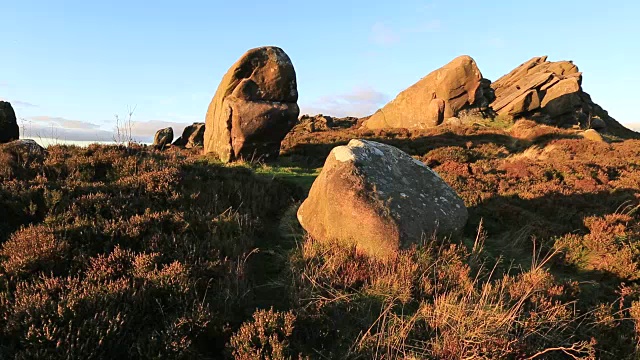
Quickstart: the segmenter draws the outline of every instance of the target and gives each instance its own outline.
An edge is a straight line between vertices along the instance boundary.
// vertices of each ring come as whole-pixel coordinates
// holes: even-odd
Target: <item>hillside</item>
[[[0,352],[6,358],[164,358],[313,359],[472,358],[635,358],[639,354],[640,288],[640,141],[605,138],[610,142],[584,140],[577,132],[523,121],[513,124],[480,120],[463,126],[443,126],[426,130],[360,130],[349,121],[321,129],[299,126],[285,139],[279,160],[273,164],[244,163],[226,166],[196,151],[173,148],[163,152],[146,147],[91,146],[87,148],[51,146],[43,156],[19,157],[4,147],[0,161],[0,243]],[[317,242],[305,235],[294,215],[331,148],[353,138],[368,138],[395,146],[434,169],[463,199],[471,217],[462,235],[448,239],[434,239],[401,252],[396,261],[390,263],[367,258],[348,247]]]

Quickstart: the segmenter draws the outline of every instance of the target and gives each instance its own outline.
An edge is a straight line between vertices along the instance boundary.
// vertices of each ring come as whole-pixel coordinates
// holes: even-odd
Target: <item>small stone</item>
[[[457,117],[453,117],[446,119],[443,124],[446,125],[454,127],[458,127],[463,125],[463,124],[462,120]]]
[[[581,133],[582,137],[588,140],[596,142],[606,142],[603,138],[596,130],[592,129],[589,129]]]

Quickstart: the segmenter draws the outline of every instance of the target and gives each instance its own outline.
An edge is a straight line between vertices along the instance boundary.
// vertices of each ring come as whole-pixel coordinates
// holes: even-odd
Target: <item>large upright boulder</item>
[[[223,161],[227,162],[242,158],[272,160],[278,156],[281,142],[296,123],[299,113],[296,74],[291,60],[283,50],[277,47],[260,47],[248,51],[232,66],[224,76],[209,106],[206,117],[204,144],[204,153],[214,153]]]
[[[499,115],[514,118],[526,117],[548,125],[568,128],[577,125],[587,129],[592,123],[598,128],[620,136],[628,136],[635,137],[634,133],[624,127],[608,115],[606,111],[592,101],[590,97],[582,88],[582,75],[577,66],[570,61],[549,62],[546,56],[532,58],[491,84],[495,94],[495,99],[491,104],[492,109]]]
[[[363,124],[368,129],[387,128],[425,128],[437,126],[448,118],[457,116],[460,111],[466,109],[486,109],[493,98],[489,80],[484,79],[474,60],[469,56],[464,55],[457,58],[441,68],[432,72],[410,87],[400,93],[397,97],[375,113]]]
[[[305,230],[317,241],[337,241],[347,244],[355,244],[359,251],[380,258],[390,258],[399,249],[419,242],[434,235],[450,235],[458,232],[465,226],[468,216],[464,203],[452,189],[433,170],[395,147],[367,140],[352,140],[345,146],[338,146],[331,151],[320,174],[313,184],[308,197],[298,210],[298,220]]]
[[[19,139],[19,128],[14,110],[10,103],[4,101],[0,101],[0,143],[6,143],[15,140]]]
[[[193,124],[185,127],[183,131],[182,135],[175,140],[172,145],[189,149],[191,148],[202,147],[204,143],[205,123],[193,123]]]

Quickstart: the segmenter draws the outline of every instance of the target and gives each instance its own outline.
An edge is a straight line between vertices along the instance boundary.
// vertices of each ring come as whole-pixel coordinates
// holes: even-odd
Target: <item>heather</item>
[[[444,126],[424,131],[338,129],[309,132],[295,130],[285,138],[279,162],[225,165],[196,151],[172,148],[162,151],[142,146],[49,146],[46,156],[31,158],[0,151],[0,337],[0,353],[7,358],[117,358],[360,359],[637,358],[640,338],[640,245],[640,141],[610,137],[603,143],[584,140],[576,132],[524,122],[514,125],[479,120],[469,126]],[[463,199],[471,215],[462,235],[451,238],[425,238],[422,243],[400,252],[393,261],[374,260],[345,245],[321,243],[304,234],[294,213],[331,148],[356,137],[392,144],[433,168]]]

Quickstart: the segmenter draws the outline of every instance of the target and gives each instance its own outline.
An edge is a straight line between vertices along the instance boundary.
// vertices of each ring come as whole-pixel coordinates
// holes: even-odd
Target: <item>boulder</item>
[[[324,115],[323,114],[319,114],[314,116],[306,115],[301,116],[296,127],[299,130],[303,130],[307,132],[327,131],[334,127],[334,121],[333,117]]]
[[[29,176],[35,175],[32,171],[40,172],[41,167],[46,155],[46,150],[38,144],[33,139],[20,139],[5,143],[0,145],[0,179],[4,178],[7,179]]]
[[[570,113],[581,107],[581,98],[579,93],[581,89],[577,79],[575,77],[571,77],[559,81],[546,90],[545,94],[540,104],[541,109],[548,115],[552,117],[556,117],[565,114]]]
[[[585,129],[593,126],[591,119],[597,118],[601,119],[595,122],[595,126],[617,136],[628,138],[636,138],[636,134],[622,126],[605,111],[591,100],[590,96],[582,90],[582,75],[577,66],[570,61],[549,62],[546,56],[532,58],[518,67],[494,82],[491,86],[494,90],[495,100],[491,103],[491,107],[497,114],[515,119],[528,118],[543,124],[566,128],[581,128]]]
[[[283,50],[277,47],[261,47],[247,51],[224,75],[207,111],[204,141],[204,153],[215,153],[221,160],[226,162],[238,159],[254,159],[273,160],[278,156],[281,142],[297,121],[299,113],[296,74],[291,60]]]
[[[346,244],[354,244],[360,252],[381,258],[392,257],[399,249],[418,243],[434,235],[449,235],[460,232],[465,225],[468,217],[464,203],[452,189],[433,170],[395,147],[367,140],[351,140],[348,145],[335,147],[330,153],[320,174],[313,184],[308,197],[298,210],[298,219],[303,228],[317,241],[336,241]]]
[[[0,143],[6,143],[15,140],[19,139],[19,128],[14,110],[10,103],[4,101],[0,101]]]
[[[460,56],[441,68],[429,74],[413,85],[400,93],[397,97],[375,113],[363,124],[368,129],[389,128],[427,128],[439,125],[444,119],[457,116],[460,111],[464,109],[474,108],[485,109],[493,99],[493,94],[489,80],[484,79],[474,60],[468,56]]]
[[[193,123],[192,125],[186,126],[183,131],[182,135],[175,140],[172,145],[189,149],[199,147],[203,147],[204,141],[205,123]]]
[[[161,129],[156,132],[152,146],[156,148],[161,150],[170,145],[173,140],[173,129],[170,127]]]
[[[604,120],[597,116],[590,118],[590,120],[589,125],[591,129],[597,130],[601,130],[606,129],[607,126]]]
[[[606,142],[603,138],[596,130],[592,129],[589,129],[581,133],[581,136],[585,139],[596,142]]]
[[[464,125],[463,121],[460,118],[456,117],[452,117],[445,120],[444,120],[443,124],[446,125],[453,127],[459,127]]]
[[[18,162],[27,162],[32,161],[37,159],[41,160],[46,154],[46,150],[35,141],[31,139],[19,139],[0,145],[0,149],[5,153],[9,154],[14,157],[14,160]]]

